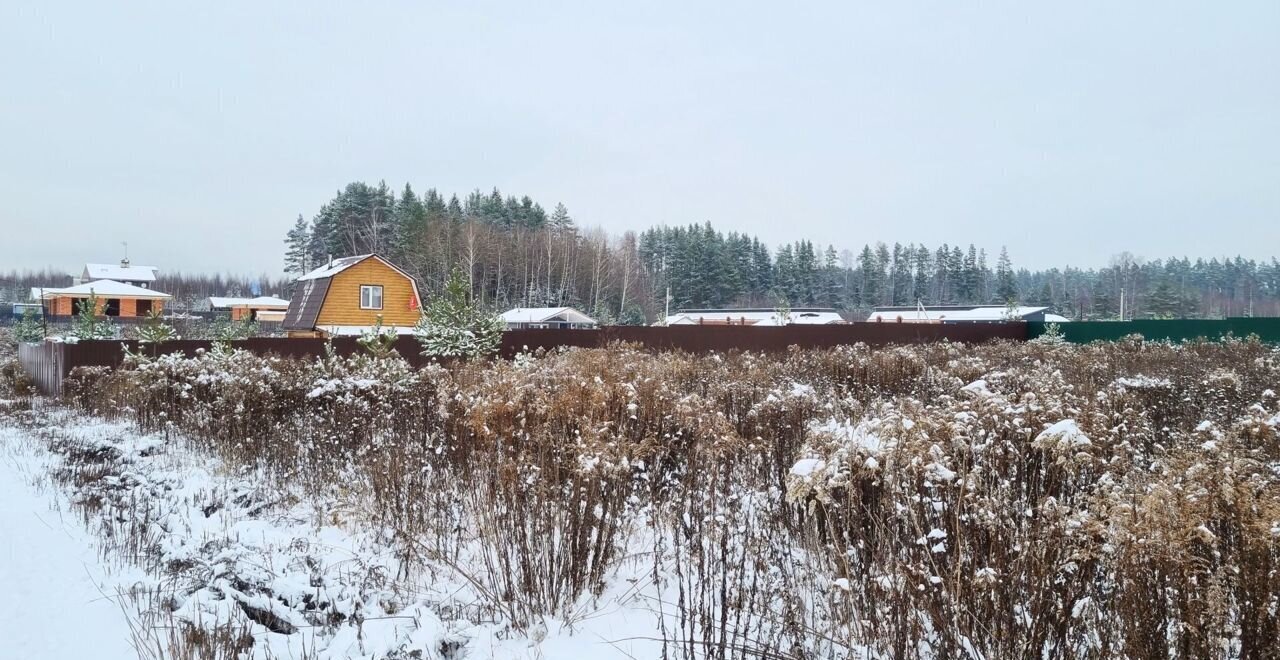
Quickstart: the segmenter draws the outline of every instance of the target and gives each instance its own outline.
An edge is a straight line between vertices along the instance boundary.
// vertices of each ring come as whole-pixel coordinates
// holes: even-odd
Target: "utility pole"
[[[1123,286],[1120,291],[1120,321],[1125,321],[1125,291]]]

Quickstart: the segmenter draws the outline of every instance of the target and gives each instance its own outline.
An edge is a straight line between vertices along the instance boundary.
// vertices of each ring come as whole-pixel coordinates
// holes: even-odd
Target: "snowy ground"
[[[38,426],[19,426],[0,416],[0,549],[0,641],[0,658],[100,658],[104,660],[171,657],[169,653],[137,653],[130,642],[131,628],[151,635],[150,645],[168,646],[168,632],[192,624],[213,632],[221,627],[255,639],[250,658],[280,658],[378,660],[386,658],[604,658],[657,657],[657,616],[648,602],[635,594],[637,578],[624,574],[610,592],[584,605],[573,622],[545,619],[526,635],[497,623],[467,582],[442,567],[404,573],[383,531],[355,522],[344,524],[332,521],[358,516],[267,489],[253,474],[229,475],[218,461],[190,450],[182,441],[141,434],[134,427],[48,408]],[[100,456],[103,477],[61,490],[49,478],[75,452]],[[122,548],[131,537],[145,540],[144,560],[131,562]],[[102,503],[81,521],[74,503]],[[116,546],[103,546],[103,538],[116,538]]]
[[[0,657],[8,658],[132,660],[138,657],[130,643],[126,616],[116,602],[103,596],[104,584],[111,580],[95,554],[94,544],[78,521],[67,519],[51,505],[55,499],[37,492],[33,476],[24,469],[32,457],[14,442],[17,435],[13,429],[0,428],[0,588]]]

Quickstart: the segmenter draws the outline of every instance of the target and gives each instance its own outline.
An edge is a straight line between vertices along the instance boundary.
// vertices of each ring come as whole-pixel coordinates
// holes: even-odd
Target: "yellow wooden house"
[[[373,327],[381,316],[384,328],[393,328],[401,334],[411,333],[420,316],[421,301],[415,281],[403,270],[375,253],[337,259],[298,278],[282,324],[289,336],[310,337],[357,335]]]

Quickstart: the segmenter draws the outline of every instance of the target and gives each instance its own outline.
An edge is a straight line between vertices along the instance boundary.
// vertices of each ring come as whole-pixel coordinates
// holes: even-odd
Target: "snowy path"
[[[0,444],[0,658],[54,660],[95,658],[102,660],[134,660],[138,657],[128,640],[129,629],[123,613],[115,603],[104,598],[88,574],[100,575],[96,554],[82,531],[74,523],[61,521],[58,512],[50,511],[48,498],[35,494],[26,478]]]

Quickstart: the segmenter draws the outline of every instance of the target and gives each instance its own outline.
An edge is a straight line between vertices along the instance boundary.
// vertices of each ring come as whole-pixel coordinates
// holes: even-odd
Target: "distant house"
[[[415,281],[404,271],[375,253],[337,259],[298,278],[292,297],[288,304],[282,326],[290,336],[330,336],[359,334],[374,326],[380,316],[385,327],[404,333],[412,332],[420,316],[420,299]]]
[[[730,326],[734,325],[760,327],[791,325],[816,325],[841,324],[847,322],[832,308],[798,308],[789,310],[784,316],[777,308],[729,308],[727,309],[699,309],[681,310],[667,317],[664,325],[671,326],[696,325],[713,326]]]
[[[537,308],[516,308],[499,315],[508,329],[589,329],[597,326],[597,322],[592,318],[571,307],[541,307]]]
[[[158,314],[171,296],[149,289],[112,280],[98,280],[69,287],[39,289],[47,315],[57,317],[65,317],[78,314],[91,297],[96,297],[97,301],[95,312],[97,316],[128,318],[143,317],[155,310]]]
[[[270,296],[260,296],[255,298],[209,297],[211,310],[220,311],[228,311],[232,321],[246,320],[283,322],[290,301]]]
[[[101,280],[110,280],[143,288],[151,288],[156,278],[157,267],[151,266],[133,266],[126,257],[118,264],[109,264],[87,263],[82,272],[79,284]]]
[[[21,302],[11,304],[11,309],[13,317],[23,317],[29,312],[33,313],[38,316],[43,314],[43,305],[39,303]]]
[[[931,323],[947,323],[1015,321],[1069,322],[1068,318],[1048,312],[1049,307],[1037,306],[971,305],[946,305],[942,306],[888,306],[875,308],[867,321],[872,322]]]

